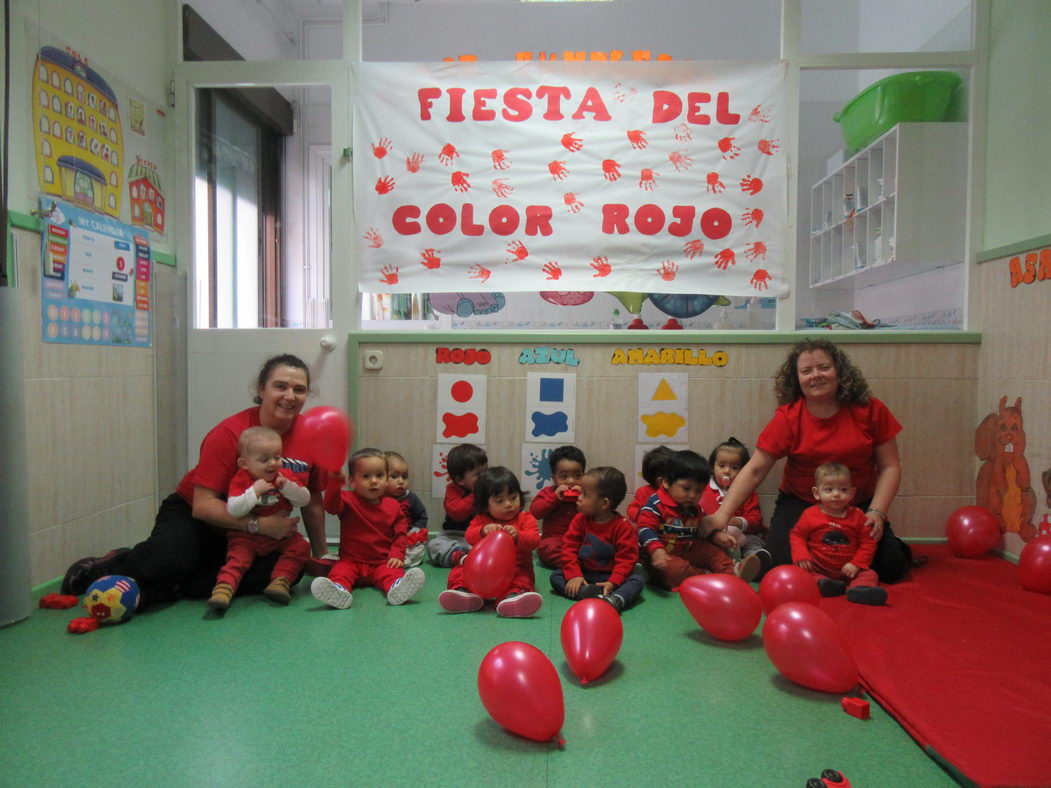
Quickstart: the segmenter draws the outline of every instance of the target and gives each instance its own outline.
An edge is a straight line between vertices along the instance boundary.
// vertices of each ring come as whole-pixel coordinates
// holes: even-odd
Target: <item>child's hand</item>
[[[615,586],[611,582],[605,581],[607,582],[601,582],[597,584],[603,590],[603,594],[607,596],[613,593]]]
[[[860,570],[861,569],[852,563],[849,562],[842,567],[841,572],[845,577],[853,579],[857,575]]]
[[[264,479],[258,479],[253,483],[252,488],[258,498],[262,498],[275,489],[274,486],[269,482]]]
[[[575,599],[581,589],[585,585],[585,581],[582,576],[578,576],[567,581],[565,590],[567,597]]]
[[[659,548],[651,554],[651,562],[654,567],[658,569],[663,570],[667,565],[669,563],[670,555],[666,549],[662,548]]]
[[[716,545],[725,549],[730,550],[736,548],[737,544],[735,539],[727,532],[723,530],[716,530],[708,538]]]
[[[503,531],[505,531],[517,542],[518,533],[515,527],[508,524],[502,525]]]
[[[484,525],[481,530],[482,536],[486,536],[493,532],[493,531],[500,530],[502,526],[497,523],[489,523]]]
[[[809,572],[813,571],[813,562],[808,559],[805,559],[797,562],[796,563],[799,567]]]
[[[404,561],[400,559],[394,558],[389,558],[386,563],[388,567],[397,569],[398,568],[402,568],[404,565]]]
[[[279,474],[275,479],[273,486],[279,491],[284,487],[288,480],[287,478]]]

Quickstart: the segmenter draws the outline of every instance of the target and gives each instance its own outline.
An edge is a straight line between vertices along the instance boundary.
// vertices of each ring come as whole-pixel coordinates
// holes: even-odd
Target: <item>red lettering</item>
[[[687,107],[686,122],[701,125],[708,125],[712,122],[710,116],[700,112],[700,105],[711,101],[711,94],[704,92],[690,92],[687,98]]]
[[[461,229],[464,235],[469,236],[481,236],[484,232],[484,226],[480,224],[475,223],[473,215],[474,208],[473,204],[467,203],[462,206],[461,213]]]
[[[1010,286],[1015,289],[1021,282],[1023,277],[1020,262],[1020,258],[1014,257],[1009,261],[1010,281]]]
[[[422,88],[418,90],[418,100],[420,107],[420,120],[431,120],[431,116],[430,109],[435,99],[441,96],[442,92],[440,88],[435,87],[431,88]]]
[[[654,204],[646,204],[641,206],[636,212],[634,220],[635,226],[638,231],[646,235],[654,235],[658,233],[663,229],[666,219],[664,211],[658,206]]]
[[[1030,284],[1034,282],[1036,277],[1036,267],[1037,257],[1036,253],[1031,252],[1026,255],[1024,279],[1025,284]]]
[[[529,101],[533,94],[528,88],[515,87],[505,91],[503,99],[505,107],[502,114],[505,119],[514,122],[520,122],[528,119],[532,113],[532,105]]]
[[[455,228],[456,222],[456,213],[454,208],[448,204],[440,203],[431,207],[428,211],[425,220],[428,228],[433,234],[442,235],[449,233]]]
[[[411,220],[416,219],[420,216],[420,210],[417,206],[411,205],[404,205],[399,207],[393,212],[392,224],[396,232],[403,235],[408,235],[420,233],[421,229],[419,223]]]
[[[446,203],[438,203],[427,208],[424,222],[428,231],[435,235],[444,235],[456,230],[458,222],[460,231],[466,236],[476,237],[484,234],[486,223],[494,234],[505,236],[515,233],[522,223],[521,211],[507,204],[497,206],[490,211],[485,223],[475,220],[475,204],[465,203],[458,208]],[[528,235],[552,235],[553,208],[545,205],[530,205],[525,208],[525,225],[524,232]],[[396,208],[392,217],[392,228],[401,235],[414,235],[423,231],[418,220],[422,210],[416,205],[403,205]]]
[[[476,359],[476,354],[477,352],[475,348],[469,348],[465,351],[464,358],[464,363],[468,365],[474,364]]]
[[[1044,280],[1051,279],[1051,249],[1045,249],[1040,252],[1040,267],[1038,275],[1038,279],[1042,281]]]
[[[562,56],[564,61],[572,62],[579,61],[583,61],[587,60],[585,51],[564,51]]]
[[[435,359],[436,363],[448,363],[450,354],[449,348],[445,347],[437,347],[436,350],[436,357]]]
[[[598,90],[594,87],[589,87],[586,91],[584,97],[577,110],[572,117],[578,120],[584,118],[585,113],[591,113],[594,121],[610,121],[611,117],[604,103]]]
[[[537,235],[538,233],[544,236],[552,235],[551,220],[554,210],[549,206],[532,205],[526,207],[526,222],[525,233],[528,235]]]
[[[491,359],[491,353],[486,349],[479,349],[477,355],[478,363],[482,365],[486,365],[490,363]]]
[[[498,93],[497,89],[492,89],[478,89],[474,91],[474,104],[472,114],[472,119],[476,121],[488,121],[495,120],[496,116],[496,111],[486,107],[486,101],[495,99]]]
[[[652,123],[663,123],[671,121],[678,117],[682,108],[682,102],[678,95],[671,91],[663,90],[657,90],[653,92],[653,100]]]
[[[450,354],[450,358],[453,363],[462,363],[464,359],[464,353],[463,349],[459,348],[452,349]]]
[[[729,105],[729,94],[725,92],[721,92],[717,94],[716,112],[716,122],[723,125],[735,125],[739,123],[741,118],[740,114],[730,112]]]
[[[693,206],[674,206],[672,210],[672,214],[678,221],[672,223],[668,225],[668,230],[671,235],[679,237],[683,237],[690,234],[696,211]]]
[[[543,85],[537,88],[536,94],[537,98],[547,98],[547,110],[543,116],[545,120],[562,120],[564,117],[561,110],[561,100],[570,98],[571,93],[568,87],[562,86],[551,86]]]
[[[520,219],[518,211],[510,205],[499,205],[490,212],[489,219],[489,225],[491,230],[498,235],[509,236],[516,231],[520,223]]]
[[[604,204],[602,207],[602,214],[603,218],[602,227],[603,234],[627,234],[629,230],[627,223],[627,218],[629,213],[628,206],[624,204]]]
[[[465,116],[463,112],[463,98],[466,91],[464,88],[449,88],[447,91],[449,98],[449,113],[446,119],[450,122],[461,122],[465,120]]]
[[[712,240],[717,240],[726,237],[730,232],[732,228],[732,219],[726,210],[719,208],[712,208],[707,210],[702,214],[700,222],[700,227],[703,234],[708,238]]]

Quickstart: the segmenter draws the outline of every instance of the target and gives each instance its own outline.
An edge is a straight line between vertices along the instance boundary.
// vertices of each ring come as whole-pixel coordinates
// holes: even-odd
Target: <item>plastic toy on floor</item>
[[[39,607],[45,609],[67,609],[76,606],[80,599],[74,595],[67,595],[55,593],[50,593],[40,598],[39,603]]]
[[[85,592],[83,605],[89,616],[74,619],[69,622],[67,630],[72,633],[81,633],[93,631],[101,624],[115,624],[124,622],[131,618],[138,608],[141,597],[139,588],[135,580],[129,577],[118,575],[107,575],[93,582]]]
[[[806,788],[851,788],[851,782],[840,772],[833,769],[826,769],[822,771],[820,778],[809,778],[806,784]]]

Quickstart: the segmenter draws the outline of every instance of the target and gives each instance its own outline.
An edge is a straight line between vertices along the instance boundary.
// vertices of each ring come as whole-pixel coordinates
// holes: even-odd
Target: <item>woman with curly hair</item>
[[[734,513],[766,477],[778,459],[786,458],[780,489],[766,542],[775,565],[792,563],[788,536],[804,510],[815,504],[812,492],[815,468],[827,462],[840,462],[848,467],[857,490],[855,502],[865,512],[867,525],[879,544],[872,566],[886,584],[902,579],[911,565],[911,549],[892,533],[886,514],[900,486],[901,468],[896,437],[902,427],[884,403],[872,396],[863,374],[840,348],[825,339],[808,339],[796,344],[775,375],[775,392],[779,406],[758,439],[755,453],[736,477],[717,511],[705,519],[706,527],[724,529]]]

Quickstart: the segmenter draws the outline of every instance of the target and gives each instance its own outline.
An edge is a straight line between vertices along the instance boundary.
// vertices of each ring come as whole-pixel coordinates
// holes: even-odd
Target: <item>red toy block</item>
[[[841,701],[842,708],[850,715],[863,720],[868,719],[870,715],[870,705],[868,701],[861,698],[851,697],[843,697]]]
[[[568,501],[574,501],[580,498],[580,491],[573,489],[567,489],[563,494],[563,500]]]

